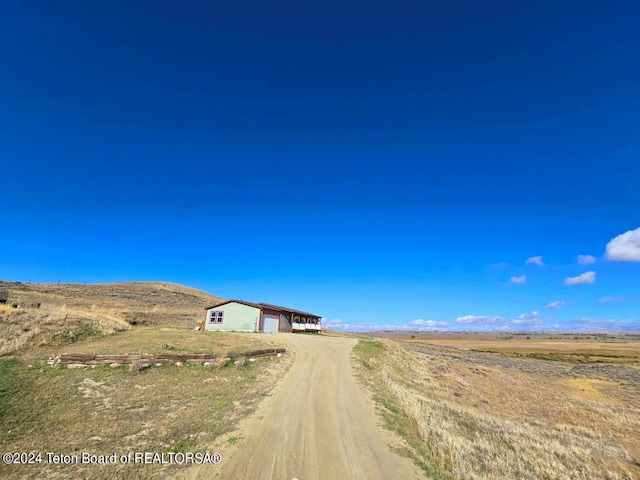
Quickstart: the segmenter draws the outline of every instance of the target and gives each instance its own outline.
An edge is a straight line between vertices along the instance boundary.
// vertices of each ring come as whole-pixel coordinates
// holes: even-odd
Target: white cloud
[[[593,256],[589,255],[578,255],[577,259],[579,264],[583,265],[596,263],[597,259]]]
[[[438,321],[430,320],[417,319],[409,322],[408,321],[408,325],[418,327],[434,328],[439,327],[446,327],[450,324],[447,322]]]
[[[636,229],[628,231],[613,238],[606,246],[606,255],[608,259],[616,261],[623,261],[640,262],[640,227]]]
[[[512,320],[510,324],[507,329],[512,331],[517,330],[525,330],[523,329],[530,330],[534,327],[538,327],[544,324],[542,320],[535,318],[517,318]]]
[[[524,275],[517,277],[513,276],[510,278],[510,282],[516,284],[522,284],[526,283],[526,275]]]
[[[340,319],[327,320],[323,318],[322,320],[322,324],[325,325],[339,325],[343,324],[343,321]]]
[[[537,325],[543,323],[538,319],[539,315],[539,311],[534,310],[529,314],[522,314],[517,317],[510,322],[516,325],[521,325],[525,324],[530,325],[534,324]]]
[[[467,315],[456,318],[456,322],[464,325],[464,329],[470,331],[508,331],[541,330],[540,326],[544,325],[549,319],[541,319],[539,311],[534,310],[530,313],[523,313],[512,319],[505,318],[500,316],[481,316]]]
[[[550,309],[556,309],[563,308],[566,304],[567,303],[563,300],[557,300],[548,304],[545,308]]]
[[[544,264],[542,260],[543,257],[541,256],[535,256],[527,259],[525,263],[532,263],[536,264],[540,266],[543,266]]]
[[[447,330],[451,323],[441,321],[417,319],[404,324],[384,324],[373,322],[361,322],[352,324],[346,323],[339,319],[323,320],[322,325],[326,328],[341,331],[366,332],[391,331],[424,331]]]
[[[595,319],[586,317],[570,319],[561,325],[562,329],[566,331],[614,331],[635,330],[640,329],[640,321],[617,319]]]
[[[466,315],[462,316],[456,318],[455,321],[466,325],[475,324],[483,324],[481,325],[493,324],[505,320],[499,316],[482,316]]]
[[[640,330],[640,321],[625,319],[607,319],[575,318],[560,322],[550,317],[543,317],[539,311],[535,310],[529,313],[523,313],[514,318],[510,317],[506,318],[498,315],[466,315],[457,317],[454,322],[418,319],[401,324],[383,324],[372,322],[346,323],[339,319],[324,320],[323,325],[329,328],[341,331],[362,332],[382,332],[443,331],[512,332],[519,331],[523,332],[540,331],[596,331],[600,330],[619,331]]]
[[[634,300],[634,297],[612,297],[606,296],[608,297],[603,297],[599,299],[598,300],[599,303],[609,303],[626,301],[630,301]]]
[[[352,326],[349,324],[344,322],[340,319],[336,319],[328,320],[323,318],[321,321],[322,328],[327,328],[333,330],[349,331],[352,330]]]
[[[511,321],[511,326],[505,326],[505,329],[513,331],[516,330],[520,330],[526,327],[534,327],[542,325],[544,322],[540,320],[536,319],[518,319],[518,318]]]
[[[595,282],[596,276],[596,272],[592,271],[589,271],[575,277],[569,277],[565,279],[564,283],[567,285],[583,284],[587,283],[592,284]]]

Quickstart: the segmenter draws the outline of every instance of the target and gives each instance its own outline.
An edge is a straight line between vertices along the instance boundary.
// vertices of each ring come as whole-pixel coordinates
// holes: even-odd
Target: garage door
[[[278,324],[279,318],[277,315],[263,314],[263,332],[278,332]]]

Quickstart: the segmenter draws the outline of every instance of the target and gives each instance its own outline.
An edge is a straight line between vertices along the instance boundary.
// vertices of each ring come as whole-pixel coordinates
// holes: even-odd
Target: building
[[[229,300],[222,303],[206,308],[204,323],[204,330],[213,331],[267,332],[317,332],[321,330],[321,316],[285,307],[263,303],[253,303],[240,300]]]

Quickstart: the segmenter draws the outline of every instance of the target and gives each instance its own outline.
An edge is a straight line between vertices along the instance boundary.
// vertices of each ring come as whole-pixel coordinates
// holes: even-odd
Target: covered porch
[[[294,316],[292,324],[292,332],[320,332],[321,330],[320,318],[314,317]]]
[[[263,303],[259,304],[262,308],[280,312],[280,327],[279,331],[296,333],[309,332],[319,333],[321,330],[321,317],[310,313],[291,309],[284,307]]]

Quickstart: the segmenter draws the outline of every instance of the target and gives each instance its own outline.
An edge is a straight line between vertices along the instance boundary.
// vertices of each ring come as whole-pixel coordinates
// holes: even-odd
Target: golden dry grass
[[[580,479],[640,479],[640,445],[637,434],[640,429],[640,372],[632,366],[569,363],[507,357],[422,343],[399,343],[389,340],[377,342],[363,341],[355,351],[361,365],[359,371],[377,398],[389,427],[401,432],[411,446],[405,451],[434,478],[451,479],[547,479],[551,480]]]
[[[47,307],[39,309],[16,309],[4,305],[0,307],[0,356],[12,354],[19,351],[70,343],[89,336],[109,335],[131,329],[130,324],[119,317],[110,313],[101,311],[91,311],[86,309],[61,307]]]
[[[573,338],[565,333],[561,338],[547,339],[534,337],[529,339],[523,338],[484,339],[472,338],[453,339],[443,338],[414,339],[406,338],[398,338],[398,340],[449,346],[476,351],[494,353],[517,357],[525,357],[581,363],[617,363],[636,364],[640,363],[640,340],[636,337],[619,336],[612,339],[603,340],[595,336],[587,338],[577,337]]]
[[[371,337],[382,337],[404,342],[425,343],[435,345],[454,347],[460,349],[484,352],[497,353],[506,356],[544,359],[577,363],[620,363],[640,366],[640,333],[576,333],[514,332],[508,333],[486,332],[380,332],[367,334]]]
[[[159,325],[184,328],[192,327],[204,315],[204,307],[220,302],[220,298],[195,289],[178,285],[158,282],[137,282],[89,285],[69,284],[56,285],[12,283],[0,282],[0,286],[8,291],[10,302],[41,303],[41,308],[13,308],[7,305],[0,305],[0,357],[24,351],[42,350],[59,345],[71,343],[87,337],[108,335],[131,328],[131,325]]]

